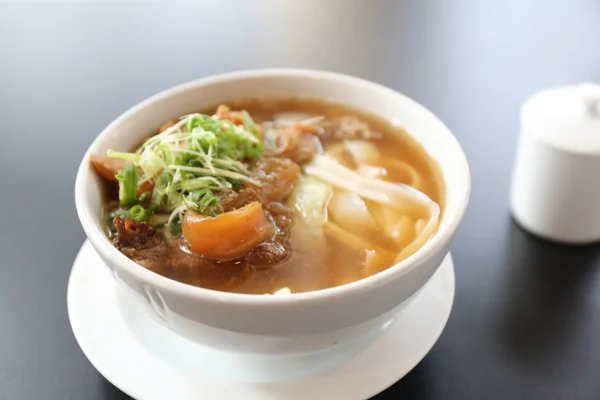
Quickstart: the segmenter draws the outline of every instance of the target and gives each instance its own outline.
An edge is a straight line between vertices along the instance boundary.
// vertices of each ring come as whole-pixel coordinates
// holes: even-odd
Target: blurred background
[[[596,0],[417,1],[369,0],[238,1],[226,0],[189,3],[151,1],[109,2],[0,2],[0,206],[3,211],[0,271],[0,399],[100,399],[127,398],[100,376],[82,355],[69,328],[65,300],[67,278],[75,255],[85,238],[74,209],[73,188],[77,166],[93,138],[120,113],[152,94],[182,82],[217,73],[260,67],[305,67],[342,72],[375,81],[408,95],[432,110],[458,137],[470,162],[473,184],[471,205],[453,246],[457,277],[456,302],[446,330],[428,357],[410,374],[380,398],[395,398],[390,393],[412,399],[600,398],[600,380],[594,366],[600,363],[600,276],[596,267],[599,253],[596,245],[577,249],[544,243],[524,233],[511,221],[507,207],[513,157],[519,130],[519,108],[527,96],[546,87],[588,81],[600,82],[600,2]],[[579,269],[547,269],[547,264],[581,264]]]

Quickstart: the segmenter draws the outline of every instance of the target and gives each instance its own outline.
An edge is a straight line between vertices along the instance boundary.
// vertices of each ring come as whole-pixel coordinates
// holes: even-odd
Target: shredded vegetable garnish
[[[213,216],[222,212],[219,200],[221,194],[240,184],[246,183],[259,186],[261,184],[250,177],[249,172],[243,161],[252,158],[261,158],[263,151],[262,139],[254,122],[248,113],[242,111],[243,125],[235,125],[233,122],[202,114],[191,114],[183,117],[176,123],[162,132],[150,138],[135,152],[131,153],[108,150],[106,156],[125,160],[132,163],[115,175],[120,186],[119,198],[121,208],[112,212],[118,215],[128,216],[139,221],[146,221],[153,212],[168,215],[167,224],[176,229],[180,229],[180,222],[185,211],[189,209],[201,214]]]

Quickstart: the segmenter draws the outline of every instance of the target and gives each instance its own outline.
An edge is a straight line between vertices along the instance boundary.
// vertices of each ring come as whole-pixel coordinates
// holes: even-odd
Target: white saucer
[[[455,288],[454,267],[449,253],[440,268],[422,290],[399,314],[385,332],[370,343],[363,343],[359,352],[346,351],[346,356],[333,356],[345,361],[315,375],[283,381],[256,383],[249,382],[247,367],[249,356],[217,352],[200,346],[172,333],[145,315],[123,294],[90,244],[85,241],[74,263],[69,282],[67,297],[69,317],[75,337],[86,356],[102,375],[117,387],[134,398],[146,400],[171,398],[181,400],[204,398],[242,400],[284,399],[288,400],[321,398],[350,400],[368,398],[386,389],[405,375],[421,361],[437,341],[447,322],[453,302]],[[225,377],[219,376],[220,371],[228,371]]]

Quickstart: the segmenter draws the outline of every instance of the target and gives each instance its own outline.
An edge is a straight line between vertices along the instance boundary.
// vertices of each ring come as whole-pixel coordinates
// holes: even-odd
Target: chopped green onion
[[[125,218],[130,218],[134,219],[139,222],[143,222],[147,220],[150,216],[146,209],[140,205],[135,205],[129,209],[127,209],[120,207],[113,210],[108,215],[111,220],[118,217]]]
[[[185,206],[189,209],[200,212],[200,213],[209,215],[213,216],[223,211],[219,202],[219,198],[211,190],[207,189],[203,189],[191,193],[183,199]]]
[[[123,169],[117,172],[116,177],[119,182],[119,199],[122,206],[131,206],[137,202],[137,176],[133,165],[129,165]]]
[[[246,110],[243,110],[241,113],[244,126],[245,130],[253,134],[256,139],[256,148],[255,150],[258,155],[257,159],[261,157],[264,149],[263,147],[263,143],[260,136],[259,132],[254,121]]]
[[[122,208],[116,208],[108,214],[111,220],[117,217],[125,217],[126,215],[127,210]]]
[[[139,222],[143,222],[144,221],[149,217],[146,211],[142,206],[138,205],[134,205],[128,212],[130,218],[132,218]]]

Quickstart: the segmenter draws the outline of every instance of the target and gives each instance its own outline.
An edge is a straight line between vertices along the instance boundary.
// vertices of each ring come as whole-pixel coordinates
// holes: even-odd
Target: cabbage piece
[[[296,185],[288,200],[288,205],[294,208],[296,212],[295,223],[291,230],[291,237],[298,243],[299,247],[316,255],[323,255],[326,250],[326,241],[323,232],[323,226],[327,219],[327,205],[332,195],[332,186],[314,177],[300,177],[297,181]]]

